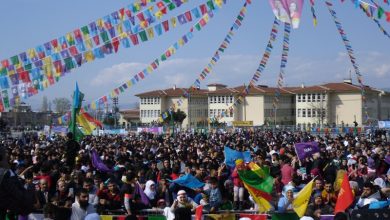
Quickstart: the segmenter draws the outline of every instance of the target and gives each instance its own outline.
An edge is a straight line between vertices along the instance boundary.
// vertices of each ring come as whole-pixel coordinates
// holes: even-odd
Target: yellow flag
[[[148,38],[150,39],[154,38],[154,31],[152,27],[147,29]]]
[[[244,182],[244,186],[248,191],[250,195],[251,195],[253,199],[259,207],[259,212],[263,213],[264,212],[269,211],[271,208],[271,204],[265,199],[261,197],[255,195],[255,194],[249,186],[245,183]]]
[[[123,28],[122,24],[119,24],[117,27],[117,31],[119,35],[123,33]]]
[[[160,11],[158,11],[153,15],[157,16],[155,17],[160,20],[163,15],[164,14]]]
[[[92,123],[91,123],[87,120],[86,119],[82,114],[78,114],[76,117],[77,121],[81,127],[83,127],[84,130],[86,135],[92,134],[93,130],[97,127]]]
[[[94,60],[94,56],[92,51],[88,51],[84,53],[84,58],[85,58],[87,62],[93,61]]]
[[[113,218],[113,216],[109,215],[102,215],[100,216],[101,220],[112,220]]]
[[[36,56],[36,53],[34,48],[30,48],[32,49],[28,49],[28,52],[29,58],[32,58]]]
[[[172,17],[171,20],[172,27],[176,27],[177,23],[176,17]]]
[[[311,196],[314,180],[313,178],[296,196],[296,197],[292,203],[293,208],[299,217],[302,217],[305,213]]]
[[[86,48],[90,50],[91,48],[92,50],[93,46],[92,42],[90,38],[86,38],[84,41]]]
[[[104,24],[103,19],[101,18],[97,20],[96,23],[98,27],[102,28]]]
[[[220,7],[222,7],[222,0],[215,0],[215,4],[219,6]]]
[[[344,170],[338,170],[337,172],[336,179],[334,183],[334,189],[336,192],[340,190],[342,181],[343,181],[344,175],[347,172]]]

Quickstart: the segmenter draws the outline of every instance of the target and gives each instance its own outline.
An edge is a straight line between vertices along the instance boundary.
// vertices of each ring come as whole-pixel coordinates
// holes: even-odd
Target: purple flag
[[[144,192],[139,184],[140,183],[137,183],[134,190],[133,198],[136,196],[134,195],[138,195],[136,194],[140,195],[141,200],[144,205],[149,205],[149,200],[145,193]]]
[[[93,168],[94,167],[98,170],[102,172],[113,172],[113,170],[107,167],[101,160],[98,154],[94,148],[91,152],[92,153],[91,157],[92,161]]]
[[[298,156],[300,160],[304,160],[305,158],[309,157],[313,154],[320,151],[319,150],[318,143],[316,142],[308,142],[304,143],[296,143],[295,146],[296,151],[297,155]]]
[[[321,215],[320,218],[320,220],[333,220],[334,219],[334,215]]]

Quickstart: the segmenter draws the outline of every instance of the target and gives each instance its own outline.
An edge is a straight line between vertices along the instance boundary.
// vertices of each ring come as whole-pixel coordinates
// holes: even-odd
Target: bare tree
[[[61,114],[63,114],[69,110],[70,110],[71,106],[71,103],[69,99],[65,98],[55,98],[53,101],[53,103],[55,107],[55,111]]]
[[[326,98],[326,93],[323,93],[319,94],[309,94],[312,95],[311,101],[309,104],[309,105],[311,108],[311,117],[314,118],[315,123],[322,126],[325,124],[323,123],[327,123],[328,108]],[[306,113],[309,115],[309,112]]]

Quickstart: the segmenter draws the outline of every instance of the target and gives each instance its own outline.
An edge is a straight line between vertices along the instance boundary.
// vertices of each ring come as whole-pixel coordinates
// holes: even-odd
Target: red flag
[[[197,207],[195,211],[195,220],[201,220],[202,218],[203,209],[203,205],[201,205]]]
[[[340,190],[336,204],[334,212],[335,214],[339,212],[343,212],[352,204],[354,200],[354,196],[350,186],[348,178],[347,173],[345,173],[344,176],[341,186]]]

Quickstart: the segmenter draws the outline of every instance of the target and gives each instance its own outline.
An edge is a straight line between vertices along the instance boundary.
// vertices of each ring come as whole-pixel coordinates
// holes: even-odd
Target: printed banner
[[[301,161],[308,157],[309,157],[313,154],[319,152],[318,142],[307,142],[305,143],[296,143],[294,146],[296,150],[297,155]]]
[[[303,4],[303,0],[269,0],[271,7],[276,18],[281,21],[285,23],[290,23],[294,29],[298,28],[299,26],[302,10]]]

